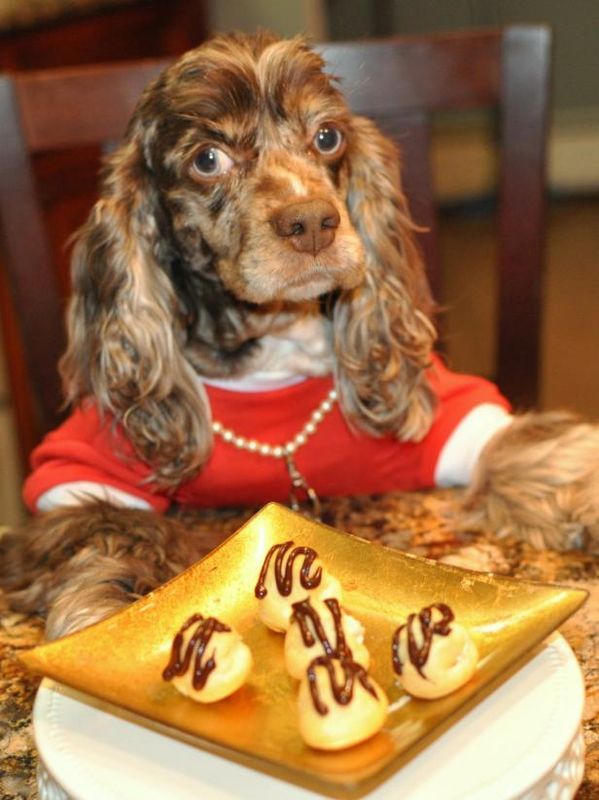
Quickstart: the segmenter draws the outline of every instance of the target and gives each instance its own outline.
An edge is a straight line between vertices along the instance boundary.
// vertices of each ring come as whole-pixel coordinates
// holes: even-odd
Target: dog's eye
[[[344,138],[342,132],[334,125],[327,124],[322,126],[317,132],[313,140],[314,145],[317,151],[322,154],[328,156],[336,155],[341,149],[344,142]]]
[[[224,152],[216,147],[210,146],[201,150],[196,156],[192,166],[192,172],[196,177],[205,178],[215,178],[226,174],[230,171],[234,164],[233,160]]]

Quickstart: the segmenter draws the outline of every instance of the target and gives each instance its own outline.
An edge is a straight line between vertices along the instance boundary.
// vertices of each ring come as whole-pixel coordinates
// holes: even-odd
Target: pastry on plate
[[[301,736],[310,747],[326,750],[338,750],[354,745],[371,737],[381,729],[387,716],[388,700],[382,689],[361,665],[349,660],[319,656],[311,662],[300,684],[298,695],[298,723]]]
[[[438,603],[424,608],[418,613],[409,614],[406,623],[398,627],[392,638],[392,661],[394,670],[404,690],[415,697],[432,699],[444,696],[454,691],[467,682],[475,672],[479,656],[477,648],[468,631],[454,620],[454,613],[446,604]]]
[[[274,631],[283,632],[288,629],[294,603],[310,597],[322,599],[332,596],[340,599],[342,590],[339,581],[329,574],[321,562],[316,551],[308,546],[294,546],[294,541],[288,541],[272,546],[265,557],[254,592],[259,601],[258,614],[263,623]]]
[[[206,617],[198,613],[191,616],[182,626],[174,637],[169,661],[162,674],[163,679],[171,682],[178,691],[194,700],[205,703],[215,702],[229,696],[242,686],[251,671],[253,663],[251,651],[236,631],[214,617]]]
[[[370,655],[364,643],[364,629],[361,623],[349,614],[341,607],[337,598],[327,598],[320,600],[309,597],[292,605],[293,610],[289,627],[285,636],[284,653],[286,669],[294,678],[301,679],[313,659],[321,655],[352,660],[368,669],[370,661]]]

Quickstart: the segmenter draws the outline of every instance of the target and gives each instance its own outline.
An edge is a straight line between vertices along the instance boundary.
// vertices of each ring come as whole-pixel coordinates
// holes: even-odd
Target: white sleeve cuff
[[[40,496],[37,502],[37,511],[44,512],[60,507],[80,505],[92,499],[104,500],[123,507],[149,510],[153,508],[147,501],[114,487],[89,481],[76,481],[58,485],[48,490]]]
[[[483,448],[496,432],[511,423],[512,417],[503,407],[489,403],[484,403],[472,409],[461,421],[450,436],[441,451],[435,470],[435,485],[442,488],[457,486],[466,486],[470,482],[473,470]]]

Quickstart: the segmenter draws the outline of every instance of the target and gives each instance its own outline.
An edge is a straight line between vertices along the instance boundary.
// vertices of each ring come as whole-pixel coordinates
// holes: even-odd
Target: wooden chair
[[[384,130],[402,141],[408,196],[414,196],[417,221],[429,229],[422,243],[434,292],[442,299],[431,169],[428,153],[431,114],[442,109],[497,105],[501,110],[501,139],[503,154],[500,191],[499,324],[496,379],[518,404],[529,404],[537,398],[539,371],[540,292],[543,257],[545,132],[548,98],[550,34],[545,27],[517,27],[460,33],[329,44],[320,47],[335,74],[340,76],[355,111],[375,118]],[[5,303],[1,311],[9,341],[8,362],[17,410],[21,446],[24,455],[60,417],[60,391],[55,365],[64,345],[62,320],[63,304],[31,168],[32,154],[118,140],[142,88],[167,64],[166,60],[47,70],[0,77],[0,229]],[[19,336],[6,323],[7,316],[15,321]]]

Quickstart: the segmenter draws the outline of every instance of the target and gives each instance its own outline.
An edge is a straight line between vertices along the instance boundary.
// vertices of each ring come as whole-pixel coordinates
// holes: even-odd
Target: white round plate
[[[584,686],[579,665],[564,638],[555,634],[534,658],[423,751],[367,796],[368,800],[387,800],[404,797],[414,800],[510,800],[520,798],[572,797],[582,778],[583,750],[579,733],[584,701]],[[33,714],[35,742],[47,774],[39,787],[42,800],[66,795],[79,800],[198,800],[228,800],[232,798],[283,798],[287,800],[307,800],[321,796],[200,750],[67,696],[58,685],[44,679],[37,696]]]

